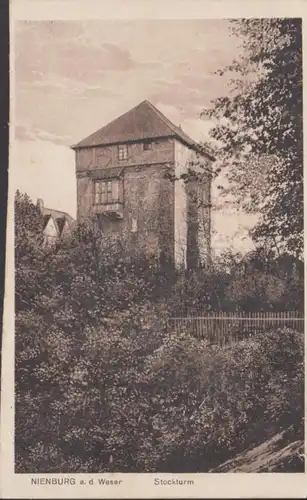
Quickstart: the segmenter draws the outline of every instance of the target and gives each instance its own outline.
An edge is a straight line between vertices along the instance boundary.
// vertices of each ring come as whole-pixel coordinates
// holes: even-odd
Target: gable
[[[58,217],[57,219],[56,217],[56,222],[58,230],[59,235],[61,235],[63,231],[65,224],[66,220],[65,217]]]
[[[43,211],[44,217],[47,221],[49,217],[53,217],[54,220],[56,225],[59,225],[59,231],[61,232],[64,220],[66,221],[68,225],[71,230],[73,229],[75,225],[75,221],[70,215],[65,212],[60,211],[58,210],[46,208],[44,207]]]
[[[45,226],[43,232],[44,235],[50,237],[56,237],[58,236],[58,232],[55,221],[54,220],[52,216],[49,216],[48,219],[45,220]]]
[[[64,236],[70,234],[71,231],[67,219],[64,219],[61,224],[62,228],[61,226],[61,236]]]

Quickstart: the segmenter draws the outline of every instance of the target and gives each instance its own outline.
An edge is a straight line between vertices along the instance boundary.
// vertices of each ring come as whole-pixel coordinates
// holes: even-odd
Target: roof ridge
[[[106,124],[101,127],[97,130],[86,137],[86,139],[89,139],[93,136],[97,134],[102,131],[105,127],[110,125],[117,121],[117,120],[121,119],[131,111],[139,106],[144,103],[147,102],[149,103],[149,101],[145,100],[143,101],[132,108],[128,109],[127,111],[116,117]],[[83,142],[82,138],[81,141],[79,141],[75,144],[70,147],[73,148],[77,147],[80,142]]]
[[[188,134],[181,129],[181,127],[176,125],[155,106],[147,98],[135,106],[114,119],[74,145],[72,149],[88,148],[110,144],[114,144],[127,143],[141,140],[154,139],[160,137],[172,137],[177,139],[188,147],[193,149],[210,157],[210,153],[203,150],[200,143],[191,138]]]
[[[146,102],[156,113],[159,117],[159,118],[163,120],[165,124],[171,128],[174,132],[176,136],[180,138],[184,141],[187,142],[187,140],[191,141],[193,144],[199,148],[204,148],[208,150],[203,152],[211,157],[213,152],[210,151],[211,147],[210,149],[207,144],[202,145],[190,137],[185,131],[181,129],[181,127],[176,125],[168,118],[155,106],[150,102],[150,101],[146,100],[142,102]]]
[[[174,131],[175,135],[178,135],[177,129],[176,131],[177,126],[171,122],[171,120],[166,117],[160,110],[149,101],[145,101],[143,102],[147,102],[163,121],[168,126]],[[193,140],[192,138],[191,140]]]
[[[56,230],[57,234],[60,235],[60,232],[56,218],[54,217],[52,213],[48,214],[44,214],[44,217],[48,217],[48,219],[44,225],[44,229],[46,228],[50,220],[51,219],[52,219]]]
[[[181,137],[181,139],[187,141],[183,136],[187,135],[174,124],[159,110],[147,99],[146,99],[141,102],[132,108],[120,115],[115,118],[88,136],[86,139],[89,139],[103,130],[107,126],[111,125],[118,120],[122,119],[133,110],[138,108],[145,104],[149,106],[164,123],[168,127],[169,127],[175,136]],[[196,145],[198,143],[188,136],[187,139]],[[73,148],[78,146],[79,142],[82,142],[82,140],[72,146]],[[180,134],[182,131],[182,136]]]
[[[72,216],[66,212],[59,210],[55,209],[51,209],[47,207],[43,207],[45,208],[42,210],[46,210],[52,212],[58,212],[58,213],[63,215],[61,216],[66,216],[74,220]],[[53,214],[48,214],[51,215]],[[47,213],[46,215],[48,215]]]

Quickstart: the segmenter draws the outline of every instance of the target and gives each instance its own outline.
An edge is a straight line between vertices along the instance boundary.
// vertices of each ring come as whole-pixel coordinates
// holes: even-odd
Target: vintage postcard
[[[1,408],[1,498],[294,498],[306,496],[305,454],[304,217],[303,66],[306,2],[148,1],[15,0],[11,2],[11,75],[9,187]]]

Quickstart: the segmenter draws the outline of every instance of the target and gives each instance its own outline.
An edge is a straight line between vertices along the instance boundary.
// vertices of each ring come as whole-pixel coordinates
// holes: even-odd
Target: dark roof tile
[[[66,218],[64,217],[58,217],[57,219],[56,217],[56,221],[58,228],[60,236],[61,235],[65,224]]]
[[[90,175],[92,179],[103,180],[119,178],[121,175],[123,171],[123,167],[115,167],[111,168],[108,168],[103,170],[99,169],[91,171]]]
[[[51,215],[50,214],[46,214],[44,215],[43,216],[43,230],[45,229],[51,217]]]

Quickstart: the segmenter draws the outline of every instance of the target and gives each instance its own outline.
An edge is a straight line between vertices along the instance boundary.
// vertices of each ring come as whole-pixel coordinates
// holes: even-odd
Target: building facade
[[[171,261],[180,266],[186,267],[206,260],[210,257],[211,234],[211,210],[210,206],[211,184],[209,172],[213,157],[192,140],[178,127],[173,124],[148,101],[145,101],[74,146],[76,161],[77,193],[77,219],[96,218],[103,232],[120,234],[131,247],[139,245],[148,253]],[[184,179],[189,169],[198,169],[201,180],[192,180],[190,176]]]
[[[75,226],[75,221],[70,215],[65,212],[60,211],[52,209],[45,207],[42,199],[37,199],[37,206],[40,212],[43,217],[43,232],[44,244],[50,246],[54,245],[60,241],[70,236]]]

